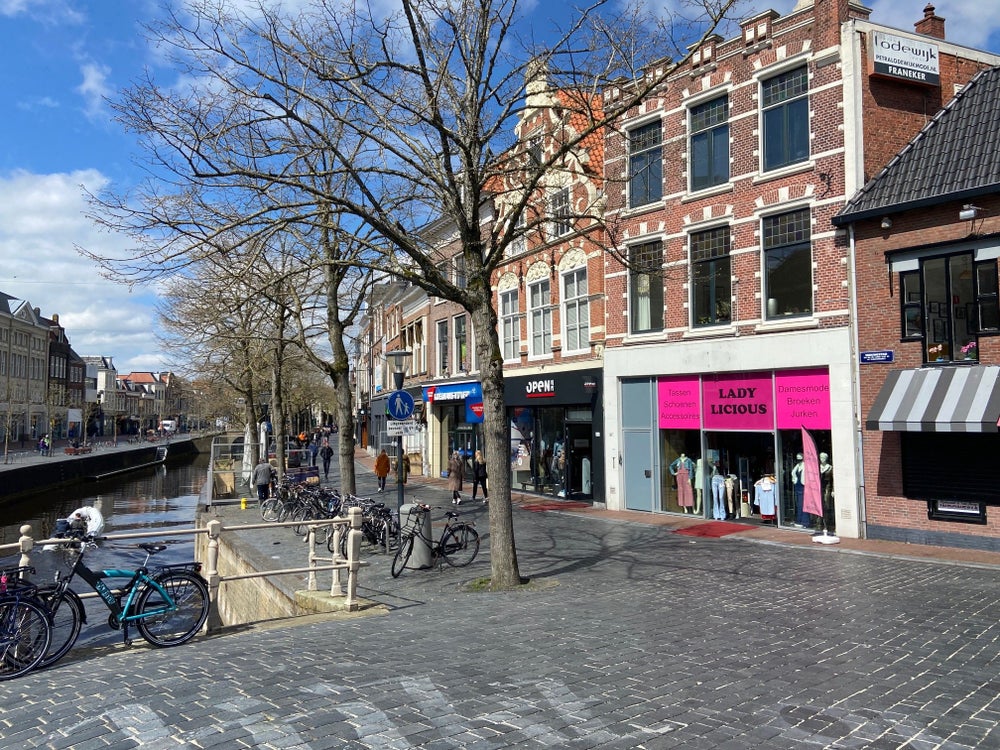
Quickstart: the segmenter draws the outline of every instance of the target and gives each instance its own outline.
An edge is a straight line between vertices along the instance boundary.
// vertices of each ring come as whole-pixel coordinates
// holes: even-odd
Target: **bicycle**
[[[430,506],[425,504],[415,504],[409,511],[406,523],[401,532],[400,544],[391,564],[391,575],[397,579],[405,568],[413,550],[416,537],[430,547],[432,560],[442,559],[452,567],[463,567],[469,565],[474,560],[478,553],[480,541],[473,522],[457,522],[460,514],[454,511],[447,511],[446,516],[447,520],[439,538],[435,541],[424,534],[422,527],[423,514],[431,512]]]
[[[37,588],[24,577],[36,571],[30,567],[19,567],[0,571],[0,680],[8,680],[25,674],[38,666],[44,658],[51,643],[52,630],[48,612],[36,598]]]
[[[96,592],[109,611],[107,623],[110,629],[122,631],[124,645],[132,646],[128,631],[134,625],[144,640],[156,647],[171,647],[186,643],[203,627],[208,615],[210,602],[207,582],[199,575],[202,563],[192,562],[165,565],[150,569],[148,564],[151,557],[167,548],[165,543],[140,543],[135,546],[147,553],[144,562],[134,570],[112,569],[94,570],[86,566],[83,560],[86,550],[97,546],[93,538],[86,537],[68,545],[76,548],[77,553],[69,573],[65,575],[57,572],[54,583],[38,588],[37,597],[49,610],[52,626],[52,639],[39,666],[47,667],[59,660],[72,648],[87,617],[82,600],[68,585],[77,575]],[[129,579],[123,586],[113,591],[105,579]]]

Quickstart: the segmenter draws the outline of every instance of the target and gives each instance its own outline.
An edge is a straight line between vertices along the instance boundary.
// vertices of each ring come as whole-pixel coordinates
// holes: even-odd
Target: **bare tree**
[[[736,0],[676,0],[679,11],[650,17],[637,10],[611,16],[609,2],[565,14],[567,26],[539,46],[527,39],[523,4],[517,0],[402,0],[399,11],[385,17],[372,5],[320,0],[294,17],[261,5],[251,14],[198,0],[151,31],[187,81],[200,81],[200,88],[165,90],[149,79],[127,91],[117,106],[122,122],[139,132],[158,173],[141,194],[102,199],[103,222],[135,231],[146,240],[133,257],[133,270],[176,269],[238,227],[248,243],[290,224],[319,225],[326,211],[353,218],[364,252],[325,262],[386,271],[466,308],[474,326],[484,399],[484,440],[497,500],[490,504],[492,584],[503,589],[521,583],[514,542],[509,475],[498,464],[507,453],[502,358],[490,278],[521,234],[537,229],[546,217],[533,208],[552,173],[571,168],[585,139],[597,136],[655,91],[736,5]],[[511,138],[515,123],[527,115],[524,82],[556,93],[548,105],[562,126],[556,145],[535,161],[527,161]],[[419,229],[438,218],[453,225],[465,263],[467,284],[459,286],[439,269],[437,250]],[[595,221],[602,220],[600,204],[579,209]],[[495,208],[502,203],[506,221],[496,221]]]

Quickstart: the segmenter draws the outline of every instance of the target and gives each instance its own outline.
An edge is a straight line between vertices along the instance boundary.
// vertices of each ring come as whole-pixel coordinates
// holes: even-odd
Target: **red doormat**
[[[722,521],[711,521],[684,528],[675,530],[675,533],[690,536],[716,538],[735,533],[750,531],[753,527],[741,524]]]
[[[569,510],[586,508],[590,507],[590,503],[571,501],[543,501],[537,502],[522,503],[522,507],[526,510],[535,512],[559,510]]]

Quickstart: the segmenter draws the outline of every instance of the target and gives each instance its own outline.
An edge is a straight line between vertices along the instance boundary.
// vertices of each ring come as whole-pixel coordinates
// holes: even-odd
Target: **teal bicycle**
[[[167,548],[165,543],[141,543],[136,546],[147,554],[143,564],[134,570],[112,569],[96,571],[86,566],[83,561],[86,550],[97,547],[92,538],[84,538],[68,544],[68,554],[77,553],[68,575],[57,573],[55,583],[39,587],[36,595],[50,613],[52,634],[49,644],[39,666],[44,667],[55,663],[72,648],[87,617],[82,599],[68,586],[77,575],[94,590],[109,611],[107,623],[109,628],[122,631],[124,643],[131,646],[130,628],[134,626],[142,638],[155,647],[170,647],[186,643],[203,627],[208,615],[210,603],[208,585],[200,575],[201,563],[193,562],[167,565],[149,569],[148,564],[151,557]],[[127,579],[123,585],[112,588],[107,581],[116,579]]]

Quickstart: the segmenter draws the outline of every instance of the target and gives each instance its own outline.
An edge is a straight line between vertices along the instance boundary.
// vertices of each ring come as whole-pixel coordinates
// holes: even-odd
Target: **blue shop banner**
[[[423,387],[423,402],[428,405],[443,404],[451,402],[463,402],[465,406],[465,423],[483,423],[483,397],[481,384],[477,382],[466,382]]]

